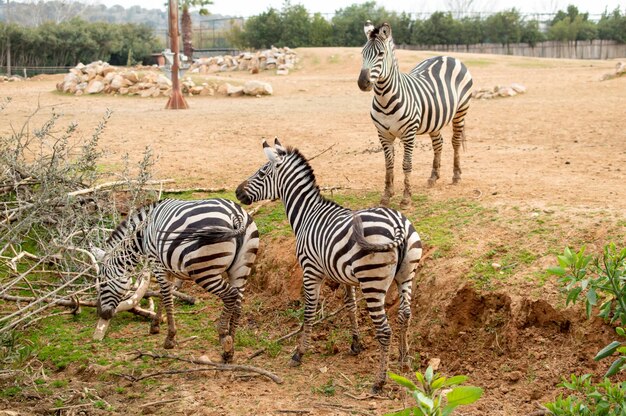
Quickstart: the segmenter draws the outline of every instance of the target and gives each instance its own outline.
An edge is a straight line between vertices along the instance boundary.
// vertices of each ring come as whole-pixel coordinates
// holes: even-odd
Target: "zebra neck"
[[[315,212],[317,207],[327,201],[320,193],[319,189],[316,183],[314,181],[295,186],[290,193],[283,195],[282,199],[285,207],[285,211],[292,228],[297,235],[300,230],[304,219],[308,218]]]

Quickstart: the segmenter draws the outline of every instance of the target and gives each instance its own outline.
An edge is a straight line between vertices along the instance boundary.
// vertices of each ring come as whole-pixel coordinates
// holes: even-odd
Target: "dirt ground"
[[[311,162],[321,186],[346,188],[352,191],[382,191],[384,180],[384,161],[369,114],[372,93],[362,93],[356,85],[361,62],[359,48],[313,48],[296,50],[300,59],[299,68],[286,76],[240,73],[219,74],[219,79],[258,79],[272,83],[273,97],[188,97],[189,110],[164,110],[166,100],[103,96],[64,96],[53,91],[59,76],[44,76],[32,81],[0,84],[0,96],[14,98],[0,117],[12,123],[0,123],[1,134],[17,127],[39,105],[43,108],[35,118],[45,119],[53,107],[66,120],[78,120],[80,132],[87,137],[107,109],[114,111],[100,143],[107,149],[107,168],[114,172],[125,152],[137,161],[148,144],[159,158],[155,176],[175,179],[174,188],[203,187],[233,189],[265,162],[260,139],[278,136],[283,144],[296,146],[307,156],[324,153]],[[567,223],[572,215],[596,246],[604,242],[602,220],[623,221],[626,216],[626,77],[601,82],[600,77],[613,71],[616,61],[560,60],[469,54],[455,54],[468,65],[477,88],[518,83],[527,87],[527,93],[515,97],[473,101],[466,122],[467,147],[461,158],[463,172],[461,185],[451,185],[452,171],[451,129],[446,129],[441,178],[433,189],[426,186],[433,155],[427,135],[419,139],[414,153],[413,189],[416,194],[427,194],[434,202],[463,197],[498,211],[503,222],[515,213],[550,212],[557,222]],[[505,291],[481,292],[465,284],[463,250],[445,263],[433,263],[419,284],[413,329],[420,334],[414,345],[421,357],[423,370],[430,359],[441,359],[440,370],[449,375],[468,374],[471,384],[485,388],[485,396],[459,415],[518,415],[533,412],[536,402],[544,402],[555,397],[561,374],[603,372],[604,366],[589,359],[612,338],[610,326],[582,319],[580,310],[552,308],[551,301],[559,298],[557,288],[547,284],[543,293],[522,279]],[[406,398],[392,385],[386,398],[366,397],[367,388],[359,383],[376,364],[377,348],[371,335],[367,340],[367,349],[358,359],[347,355],[345,344],[337,355],[322,355],[314,349],[298,370],[286,367],[287,354],[274,359],[258,358],[251,362],[280,374],[287,381],[282,386],[260,379],[240,380],[224,374],[172,376],[175,392],[167,393],[158,388],[134,400],[113,399],[120,414],[177,414],[238,415],[318,414],[324,415],[375,414],[401,409]],[[400,50],[397,54],[405,72],[432,53]],[[291,239],[276,245],[286,251],[272,255],[297,272]],[[479,245],[492,238],[523,244],[524,235],[494,235],[477,230]],[[340,392],[329,398],[311,388],[323,384],[331,373]],[[402,163],[396,162],[396,192],[400,191]],[[169,403],[149,404],[167,399],[172,394],[179,400]],[[317,331],[327,336],[333,325],[326,325]],[[363,327],[372,331],[366,316],[362,315]],[[552,265],[547,258],[535,268]]]

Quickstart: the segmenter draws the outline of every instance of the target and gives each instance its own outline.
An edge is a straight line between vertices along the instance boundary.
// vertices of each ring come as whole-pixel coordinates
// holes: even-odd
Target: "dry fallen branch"
[[[278,376],[264,369],[252,366],[216,363],[210,361],[198,359],[181,357],[172,355],[151,353],[147,352],[138,351],[137,356],[133,359],[138,359],[144,357],[150,357],[154,359],[171,359],[204,366],[207,366],[211,368],[203,368],[176,370],[172,370],[153,373],[138,377],[126,374],[116,374],[122,377],[124,377],[133,382],[139,381],[148,378],[157,377],[162,375],[186,373],[215,370],[222,371],[245,371],[259,374],[268,378],[278,384],[282,384],[283,380]]]
[[[141,183],[137,180],[122,180],[118,181],[114,181],[100,184],[89,188],[68,192],[67,196],[76,196],[88,194],[93,193],[100,190],[113,188],[117,188],[123,186],[127,187],[130,185],[136,185]],[[143,190],[146,186],[153,185],[160,185],[166,183],[171,183],[175,181],[172,179],[161,179],[159,180],[149,180],[141,182]],[[121,189],[126,191],[126,188]]]
[[[322,155],[333,148],[337,143],[335,143],[333,144],[321,152],[307,159],[309,162],[314,159]]]

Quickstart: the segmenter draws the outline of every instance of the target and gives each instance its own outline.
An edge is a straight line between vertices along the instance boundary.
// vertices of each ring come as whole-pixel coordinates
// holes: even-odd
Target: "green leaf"
[[[431,387],[432,391],[434,391],[445,385],[445,383],[447,379],[446,377],[440,377],[438,378],[432,382]]]
[[[432,410],[434,405],[433,400],[425,395],[421,392],[417,390],[416,395],[417,399],[420,403],[424,405],[430,410]]]
[[[566,301],[566,306],[570,304],[568,303],[575,303],[582,289],[579,287],[572,289],[568,294]]]
[[[585,301],[585,306],[587,319],[589,319],[591,317],[593,305],[587,301],[586,303]]]
[[[448,406],[455,406],[471,404],[480,398],[483,392],[483,389],[478,387],[472,386],[462,386],[452,389],[446,396]]]
[[[389,413],[384,414],[384,416],[412,416],[413,412],[413,408],[407,408],[400,411]]]
[[[557,258],[558,261],[560,266],[564,268],[566,268],[572,265],[571,257],[564,255],[558,255]]]
[[[553,267],[547,269],[547,272],[553,275],[562,276],[564,276],[566,272],[566,270],[562,267]]]
[[[597,361],[609,356],[612,355],[621,344],[621,342],[617,341],[613,341],[598,352],[594,359],[595,360]]]
[[[418,371],[419,372],[415,372],[416,379],[423,385],[425,384],[424,376]]]
[[[391,372],[387,373],[391,379],[398,384],[412,391],[417,390],[417,386],[412,382],[408,379],[404,377]]]
[[[432,382],[433,376],[434,369],[430,366],[428,366],[428,367],[424,374],[424,378],[429,385]]]
[[[622,370],[622,368],[626,362],[626,357],[620,357],[614,361],[610,367],[605,375],[605,377],[610,377],[616,374]]]
[[[626,336],[626,329],[621,327],[617,327],[616,330],[617,334],[621,336]]]
[[[447,379],[445,383],[445,386],[452,386],[461,384],[465,382],[468,378],[467,376],[461,375],[457,375],[459,376],[454,376]]]

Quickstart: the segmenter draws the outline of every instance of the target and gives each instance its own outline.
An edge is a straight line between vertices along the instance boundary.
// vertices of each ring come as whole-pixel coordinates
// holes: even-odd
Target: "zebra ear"
[[[374,28],[374,27],[371,21],[369,20],[368,19],[365,23],[364,28],[364,32],[366,36],[367,40],[368,38],[369,40],[370,34]]]
[[[276,150],[269,145],[264,139],[263,141],[263,149],[266,155],[270,162],[275,163],[279,161],[279,158]]]
[[[379,29],[380,37],[383,39],[381,40],[385,40],[391,37],[391,33],[392,33],[390,25],[387,23],[383,23]]]
[[[278,139],[278,137],[275,137],[274,143],[276,144],[274,146],[278,154],[278,155],[282,155],[286,154],[286,150],[281,144]]]
[[[97,261],[102,261],[106,253],[105,250],[103,250],[95,246],[91,245],[89,247],[92,254],[93,254]]]

